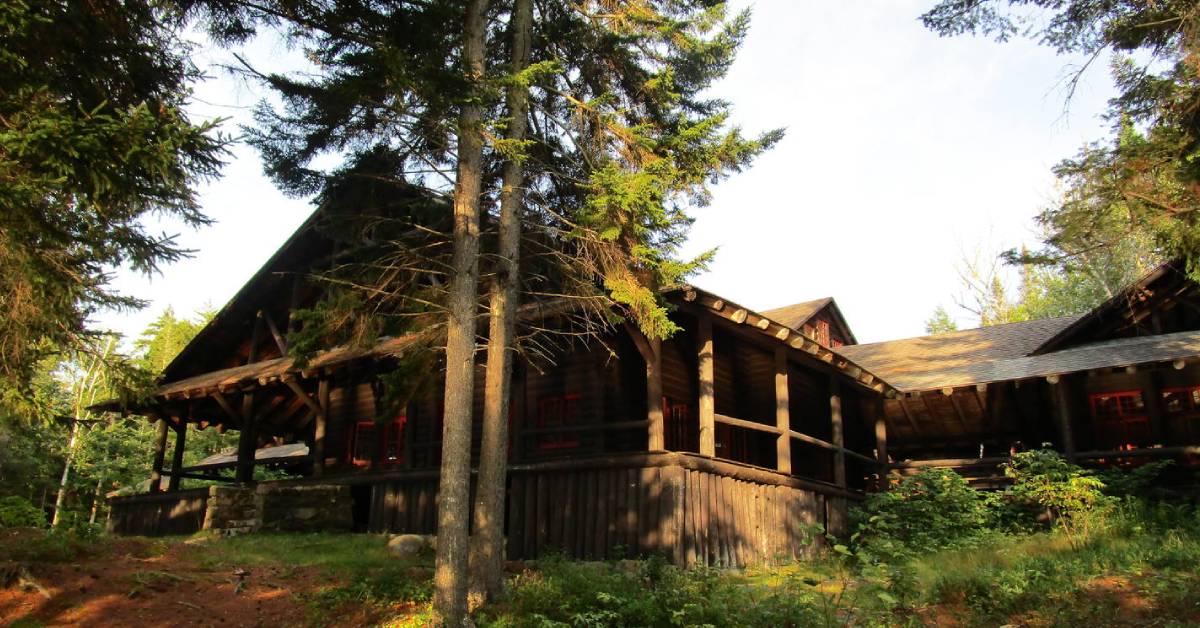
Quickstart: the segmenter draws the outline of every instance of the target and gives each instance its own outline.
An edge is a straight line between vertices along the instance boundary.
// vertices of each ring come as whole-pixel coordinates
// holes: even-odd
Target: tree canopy
[[[165,3],[130,3],[114,0],[29,2],[18,0],[0,5],[0,208],[0,311],[0,381],[6,389],[26,389],[40,357],[58,349],[86,347],[88,317],[100,309],[141,307],[142,300],[115,292],[107,285],[112,271],[121,266],[148,273],[187,254],[168,234],[152,233],[145,220],[156,215],[194,226],[207,223],[192,191],[195,182],[216,176],[226,141],[214,133],[215,122],[194,122],[185,114],[190,82],[199,77],[181,33],[181,15]]]

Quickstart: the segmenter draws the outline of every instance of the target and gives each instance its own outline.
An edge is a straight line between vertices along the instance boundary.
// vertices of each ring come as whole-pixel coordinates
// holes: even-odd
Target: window
[[[1162,390],[1163,406],[1164,411],[1169,414],[1174,414],[1193,413],[1200,409],[1200,386],[1194,387],[1172,388]]]
[[[1148,444],[1150,433],[1144,400],[1140,391],[1120,391],[1094,394],[1090,396],[1091,413],[1095,423],[1097,446],[1104,448],[1125,450]]]
[[[566,394],[568,395],[543,397],[539,402],[536,428],[541,429],[567,428],[578,424],[579,394]],[[578,447],[580,443],[578,433],[564,429],[560,431],[556,430],[538,436],[536,440],[536,447],[538,451],[574,448]]]
[[[1162,390],[1163,408],[1166,415],[1167,431],[1173,442],[1195,442],[1200,439],[1200,385],[1190,387],[1170,388]]]
[[[403,414],[391,422],[382,425],[372,421],[359,421],[354,425],[349,448],[351,463],[356,466],[370,466],[374,456],[374,448],[381,430],[383,438],[383,465],[398,464],[403,462],[404,428],[407,418]]]
[[[355,424],[350,450],[351,454],[351,463],[357,466],[369,466],[373,458],[372,448],[376,439],[377,427],[375,421],[360,421]]]
[[[822,320],[818,320],[816,324],[816,341],[826,346],[830,346],[830,327],[828,321]]]

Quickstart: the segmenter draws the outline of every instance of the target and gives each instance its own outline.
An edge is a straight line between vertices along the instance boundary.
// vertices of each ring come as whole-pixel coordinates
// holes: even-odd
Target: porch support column
[[[318,383],[318,402],[320,409],[315,418],[314,425],[313,446],[310,455],[312,459],[312,477],[319,478],[323,476],[325,460],[325,440],[330,403],[330,391],[328,379],[322,377]]]
[[[165,456],[168,425],[166,419],[159,419],[156,424],[156,436],[154,454],[150,479],[151,483],[149,490],[150,493],[159,493]]]
[[[776,439],[777,459],[777,470],[781,473],[790,475],[792,471],[791,448],[791,433],[789,387],[789,378],[787,356],[783,347],[775,347],[775,383],[776,427],[780,432]]]
[[[701,313],[697,330],[698,388],[699,454],[711,457],[715,456],[715,425],[714,376],[714,350],[711,320]]]
[[[1073,434],[1073,422],[1068,384],[1068,377],[1061,375],[1053,375],[1046,378],[1051,386],[1057,412],[1058,426],[1062,442],[1064,456],[1069,462],[1074,462],[1076,458],[1076,452]]]
[[[1149,422],[1153,443],[1159,445],[1166,445],[1167,435],[1164,420],[1165,416],[1161,388],[1157,372],[1152,370],[1139,370],[1139,378]]]
[[[887,429],[883,401],[881,397],[871,403],[875,417],[875,423],[874,427],[876,442],[876,451],[878,471],[878,490],[883,491],[888,489],[888,475],[889,469],[887,445]]]
[[[187,427],[187,422],[182,422],[175,427],[175,439],[174,448],[172,453],[171,476],[169,480],[169,491],[174,492],[179,490],[183,465]]]
[[[662,394],[661,339],[648,337],[634,325],[626,321],[625,328],[646,365],[647,405],[648,440],[647,451],[665,451],[664,422],[662,404]]]
[[[253,413],[253,392],[245,392],[242,399],[241,418],[239,434],[235,480],[241,484],[248,484],[253,482],[253,478],[257,445]]]
[[[665,451],[664,416],[662,398],[662,369],[661,340],[657,338],[648,338],[648,344],[652,357],[647,363],[647,397],[648,409],[647,413],[648,427],[648,451]]]
[[[842,407],[842,399],[840,389],[840,383],[835,375],[830,377],[830,393],[829,402],[831,422],[831,435],[833,444],[839,448],[834,455],[834,480],[836,485],[843,488],[847,485],[844,446],[844,433]]]

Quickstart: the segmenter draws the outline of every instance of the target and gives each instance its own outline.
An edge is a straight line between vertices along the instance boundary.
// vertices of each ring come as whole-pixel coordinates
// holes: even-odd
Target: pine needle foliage
[[[711,184],[743,168],[782,137],[781,130],[748,137],[729,123],[730,104],[703,95],[729,68],[749,26],[749,13],[730,13],[723,1],[641,0],[629,2],[536,3],[529,66],[515,74],[507,63],[511,2],[490,3],[487,73],[482,91],[468,91],[457,65],[460,3],[270,2],[253,5],[219,3],[205,7],[214,32],[236,40],[264,26],[276,25],[313,60],[313,72],[258,75],[280,98],[281,105],[261,104],[251,139],[262,152],[267,172],[285,192],[315,196],[322,211],[341,215],[338,224],[358,227],[343,234],[359,246],[345,246],[342,262],[322,273],[332,291],[356,290],[358,299],[329,298],[389,322],[368,326],[325,308],[341,330],[360,329],[390,335],[428,326],[442,313],[449,248],[446,196],[452,184],[457,137],[453,121],[463,103],[479,101],[485,106],[484,244],[491,243],[502,169],[507,160],[522,159],[525,169],[521,271],[523,304],[568,298],[590,314],[585,329],[612,324],[606,313],[614,307],[650,335],[663,338],[674,331],[659,289],[677,284],[709,262],[711,254],[688,260],[678,256],[695,208],[708,204]],[[529,92],[528,134],[521,142],[503,139],[509,121],[502,97],[505,86],[523,85]],[[426,190],[426,209],[395,206],[414,188]],[[343,157],[340,166],[317,167],[329,153]],[[483,282],[489,281],[492,266],[485,254]],[[540,342],[526,334],[526,345],[536,352]],[[374,190],[370,196],[348,191],[356,187]]]
[[[195,123],[185,113],[189,83],[199,75],[187,59],[188,48],[180,36],[180,16],[164,4],[97,0],[89,2],[16,0],[0,4],[0,269],[0,374],[6,387],[26,389],[39,358],[59,348],[86,348],[86,320],[101,308],[140,308],[142,300],[115,292],[107,285],[113,268],[127,266],[146,274],[187,254],[169,236],[150,232],[144,220],[151,216],[166,217],[194,227],[207,223],[191,190],[196,182],[216,176],[226,141],[214,133],[215,122]]]

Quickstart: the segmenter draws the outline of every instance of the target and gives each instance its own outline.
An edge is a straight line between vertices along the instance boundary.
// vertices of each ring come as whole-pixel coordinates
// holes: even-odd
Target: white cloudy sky
[[[952,295],[958,291],[955,262],[981,246],[990,250],[1032,242],[1033,216],[1055,196],[1051,166],[1105,132],[1098,115],[1112,90],[1104,65],[1089,70],[1065,113],[1063,82],[1082,59],[1061,57],[1025,41],[998,44],[979,38],[942,39],[922,28],[917,19],[935,0],[762,0],[754,3],[753,27],[736,64],[715,93],[735,103],[735,120],[750,132],[784,126],[787,138],[749,170],[717,186],[713,205],[698,210],[689,252],[720,247],[715,264],[694,283],[749,307],[763,309],[829,295],[835,296],[861,343],[917,335],[933,308],[942,303],[969,326],[972,317],[954,309]],[[220,180],[200,189],[203,209],[217,224],[198,231],[182,231],[179,240],[196,254],[149,279],[121,272],[116,287],[153,301],[147,311],[97,316],[97,324],[133,335],[167,305],[188,313],[207,304],[222,306],[312,210],[306,200],[285,198],[265,179],[254,151],[239,145]],[[262,94],[213,67],[213,79],[197,88],[196,114],[229,116],[228,131],[249,120],[249,108]],[[248,56],[284,60],[290,53],[275,44],[259,42]],[[204,50],[203,63],[230,62],[229,51]]]

